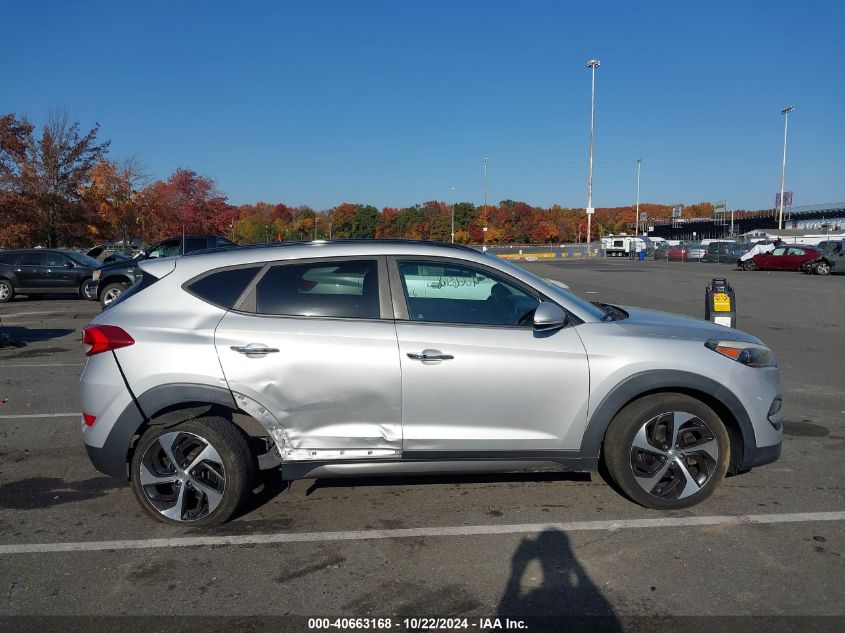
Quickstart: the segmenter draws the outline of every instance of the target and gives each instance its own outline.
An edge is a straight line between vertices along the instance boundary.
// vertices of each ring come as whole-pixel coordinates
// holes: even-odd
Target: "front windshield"
[[[524,268],[517,265],[507,260],[496,258],[499,264],[523,276],[527,276],[541,287],[549,288],[551,291],[565,294],[568,300],[575,304],[582,310],[597,319],[603,319],[606,315],[606,311],[599,307],[582,299],[573,293],[558,286],[550,284],[548,281]]]
[[[76,263],[87,267],[96,268],[101,266],[101,262],[80,252],[74,251],[66,251],[65,254]]]

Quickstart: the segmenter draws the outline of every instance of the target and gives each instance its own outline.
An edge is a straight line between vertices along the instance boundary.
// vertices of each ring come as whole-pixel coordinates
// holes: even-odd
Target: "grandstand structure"
[[[742,211],[730,212],[721,212],[710,218],[687,218],[660,220],[654,220],[650,224],[655,228],[647,234],[651,237],[661,237],[665,239],[686,240],[715,239],[741,235],[760,230],[776,230],[778,226],[778,209],[766,209],[757,211]],[[811,231],[815,233],[840,233],[845,231],[845,202],[784,208],[784,229]]]

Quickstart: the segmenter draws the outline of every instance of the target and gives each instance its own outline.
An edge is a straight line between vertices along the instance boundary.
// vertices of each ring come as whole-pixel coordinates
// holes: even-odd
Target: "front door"
[[[215,333],[215,346],[231,391],[246,396],[271,413],[284,430],[287,445],[282,447],[285,460],[310,460],[397,457],[401,450],[401,381],[396,335],[385,277],[386,263],[380,258],[334,258],[274,264],[266,269],[244,299],[224,316]]]
[[[538,294],[518,281],[479,265],[439,258],[411,259],[398,258],[392,265],[399,288],[392,288],[394,295],[403,296],[407,312],[396,324],[402,370],[403,450],[408,458],[419,452],[457,452],[476,457],[494,457],[503,452],[526,451],[528,455],[541,451],[579,449],[586,419],[589,387],[589,373],[585,349],[574,326],[550,332],[534,331],[531,319],[540,299]]]
[[[57,291],[66,291],[77,286],[75,266],[71,263],[69,258],[59,253],[47,252],[44,255],[43,280],[42,286]]]

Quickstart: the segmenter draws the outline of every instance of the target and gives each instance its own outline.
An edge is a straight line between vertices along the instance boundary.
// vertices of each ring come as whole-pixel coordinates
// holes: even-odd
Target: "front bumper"
[[[781,454],[782,448],[782,441],[770,446],[746,448],[742,466],[743,469],[748,469],[772,463],[778,460]]]

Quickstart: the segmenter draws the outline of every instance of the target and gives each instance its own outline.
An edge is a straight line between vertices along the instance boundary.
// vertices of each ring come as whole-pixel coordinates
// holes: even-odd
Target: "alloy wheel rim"
[[[209,441],[193,433],[175,431],[160,435],[147,447],[141,459],[138,474],[140,488],[148,501],[160,514],[176,522],[190,522],[202,519],[213,513],[223,500],[226,486],[225,468],[219,453]]]
[[[121,293],[121,289],[113,288],[107,291],[104,295],[104,303],[107,305],[119,297]]]
[[[817,265],[817,272],[821,274],[826,274],[829,270],[829,266],[825,263],[821,263]]]
[[[662,413],[650,419],[641,426],[633,440],[630,453],[630,464],[636,483],[648,494],[664,500],[677,500],[686,498],[698,492],[707,485],[716,472],[719,461],[720,449],[712,430],[701,418],[689,412],[674,411]]]
[[[7,299],[10,294],[10,287],[5,281],[0,284],[0,299]]]

